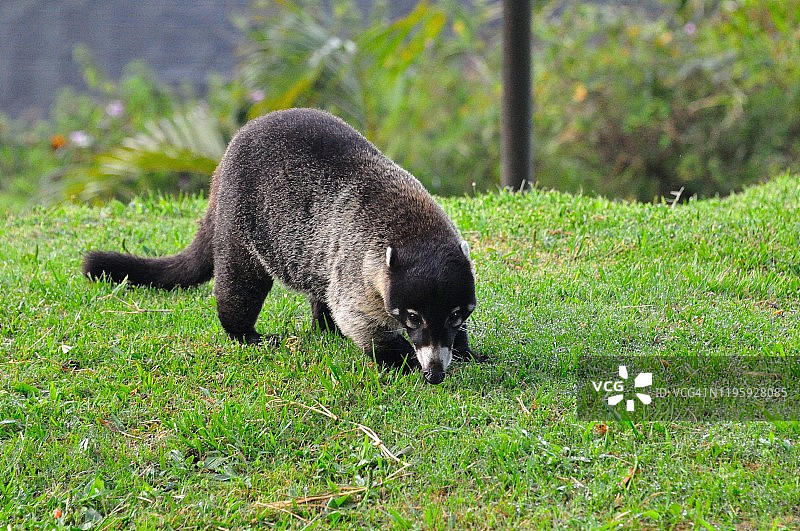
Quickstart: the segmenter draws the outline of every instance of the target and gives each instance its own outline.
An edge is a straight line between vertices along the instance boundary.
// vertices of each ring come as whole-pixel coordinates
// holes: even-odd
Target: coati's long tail
[[[178,287],[184,288],[208,281],[213,275],[213,234],[214,230],[213,209],[209,207],[209,212],[201,222],[199,230],[190,245],[180,253],[165,257],[149,258],[115,252],[93,251],[87,253],[83,263],[83,273],[94,280],[104,277],[114,282],[121,282],[127,277],[129,283],[135,285],[151,286],[168,290]]]

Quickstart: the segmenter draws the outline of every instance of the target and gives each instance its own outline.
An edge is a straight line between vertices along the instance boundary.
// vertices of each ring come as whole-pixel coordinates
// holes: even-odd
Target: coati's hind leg
[[[310,301],[312,316],[312,329],[324,332],[329,332],[341,335],[343,334],[339,329],[334,320],[330,308],[324,302],[311,296]]]
[[[215,249],[215,277],[214,294],[216,298],[219,319],[228,336],[244,344],[260,344],[263,336],[257,332],[254,327],[264,301],[272,286],[273,280],[264,270],[260,263],[244,248],[231,242],[225,242]]]
[[[466,325],[462,325],[455,338],[453,346],[453,360],[463,362],[471,361],[482,362],[489,360],[487,356],[476,353],[468,346],[468,338],[466,330]]]

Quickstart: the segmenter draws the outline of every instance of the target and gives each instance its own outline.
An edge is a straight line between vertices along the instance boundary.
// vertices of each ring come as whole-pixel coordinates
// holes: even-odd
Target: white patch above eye
[[[390,246],[386,248],[385,258],[385,262],[387,266],[387,267],[391,267],[391,262],[392,258],[393,250],[391,246]]]
[[[401,315],[399,314],[401,313],[399,308],[395,308],[391,310],[391,314],[397,316]]]
[[[468,258],[470,257],[470,251],[469,244],[465,241],[462,240],[460,244],[460,248],[465,257]]]
[[[409,318],[416,317],[416,323],[410,319],[406,319],[406,323],[410,328],[415,329],[424,324],[424,320],[416,310],[410,309],[406,309],[406,313],[408,314]]]

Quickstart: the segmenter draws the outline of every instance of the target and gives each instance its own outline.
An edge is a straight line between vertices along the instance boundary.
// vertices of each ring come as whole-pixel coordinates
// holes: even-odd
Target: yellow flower
[[[453,32],[460,37],[463,37],[465,32],[465,25],[463,21],[461,20],[456,20],[453,24]]]
[[[573,101],[577,103],[583,102],[588,94],[587,88],[582,84],[576,84],[573,95]]]
[[[673,39],[673,35],[669,32],[664,32],[659,36],[658,41],[662,46],[666,46],[666,45],[670,44]]]

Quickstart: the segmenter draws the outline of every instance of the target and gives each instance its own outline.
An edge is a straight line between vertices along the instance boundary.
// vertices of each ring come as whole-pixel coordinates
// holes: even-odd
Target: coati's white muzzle
[[[426,381],[432,384],[440,384],[444,379],[446,370],[449,366],[452,360],[452,349],[447,347],[424,346],[416,349],[416,355],[421,367],[421,371]]]

